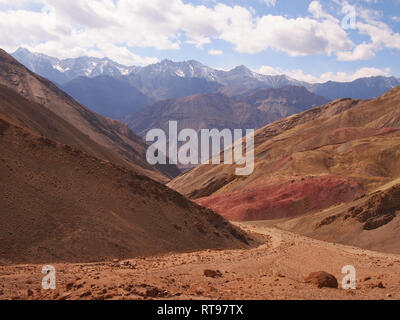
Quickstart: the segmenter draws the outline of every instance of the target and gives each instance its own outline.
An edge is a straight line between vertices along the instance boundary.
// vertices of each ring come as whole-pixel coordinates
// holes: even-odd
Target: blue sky
[[[214,68],[230,69],[238,65],[245,65],[255,71],[266,74],[286,74],[300,80],[319,82],[330,80],[347,81],[363,76],[388,75],[400,76],[400,0],[237,0],[233,1],[195,0],[78,0],[0,0],[0,47],[10,52],[21,46],[31,50],[62,58],[88,55],[101,57],[105,55],[125,65],[144,65],[167,59],[178,61],[194,59]]]

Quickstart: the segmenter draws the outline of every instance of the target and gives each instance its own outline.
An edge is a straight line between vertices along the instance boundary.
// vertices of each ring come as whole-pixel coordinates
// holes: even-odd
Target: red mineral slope
[[[305,212],[312,210],[319,210],[341,202],[352,201],[361,187],[357,182],[343,177],[333,176],[322,176],[320,177],[309,177],[288,182],[266,185],[268,186],[255,188],[199,199],[197,203],[218,212],[230,221],[244,221],[273,219],[277,219],[298,216]]]

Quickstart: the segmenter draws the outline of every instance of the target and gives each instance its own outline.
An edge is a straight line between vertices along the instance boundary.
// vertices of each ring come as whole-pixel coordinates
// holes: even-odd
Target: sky
[[[400,77],[400,0],[232,0],[228,1],[200,0],[0,0],[0,47],[9,52],[15,51],[18,47],[60,58],[73,58],[81,56],[108,57],[122,64],[143,66],[167,59],[176,61],[195,60],[214,68],[228,70],[240,65],[244,65],[257,72],[270,75],[286,74],[296,79],[309,82],[342,81],[351,81],[361,77],[382,75]]]

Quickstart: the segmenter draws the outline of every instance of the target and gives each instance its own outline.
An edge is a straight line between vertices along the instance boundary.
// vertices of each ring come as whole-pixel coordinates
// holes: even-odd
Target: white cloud
[[[0,46],[11,52],[22,45],[47,54],[56,54],[61,58],[90,53],[100,55],[107,55],[124,64],[144,64],[157,59],[152,57],[142,57],[128,52],[128,48],[154,48],[160,50],[179,50],[183,42],[201,49],[218,39],[232,44],[237,52],[256,54],[270,48],[285,53],[291,56],[326,55],[336,54],[340,60],[348,61],[373,58],[376,52],[386,47],[400,49],[400,35],[395,33],[386,25],[374,20],[358,23],[359,32],[370,36],[371,41],[356,46],[342,27],[340,20],[324,11],[320,1],[312,1],[308,7],[309,15],[296,18],[274,15],[259,16],[252,10],[239,5],[230,5],[209,1],[214,6],[195,5],[182,0],[118,0],[82,0],[78,1],[62,0],[0,0],[1,5],[6,6],[7,11],[0,11]],[[33,12],[26,9],[33,3],[54,7],[54,11]],[[262,0],[268,5],[276,5],[276,0]]]
[[[371,40],[368,42],[363,42],[353,48],[354,49],[336,53],[339,61],[348,61],[367,60],[376,56],[376,53],[384,49],[388,48],[400,50],[400,33],[396,33],[385,23],[379,20],[383,14],[379,11],[358,7],[357,10],[359,17],[363,21],[358,21],[356,25],[358,32],[362,35],[368,36]]]
[[[310,12],[318,17],[303,17],[292,19],[281,16],[268,15],[255,19],[251,15],[246,9],[235,7],[233,8],[220,5],[216,10],[224,10],[226,16],[233,17],[230,23],[224,26],[219,37],[220,38],[235,45],[237,51],[245,53],[258,53],[270,48],[287,53],[292,56],[301,56],[317,54],[331,54],[338,51],[349,50],[353,47],[353,44],[340,24],[339,21],[331,16],[321,12],[317,16],[317,2],[313,1],[310,5]]]
[[[352,49],[352,43],[337,21],[328,16],[291,19],[281,16],[268,15],[259,17],[246,8],[237,5],[231,6],[219,3],[212,8],[201,5],[195,5],[178,0],[167,1],[163,0],[121,0],[117,2],[112,0],[84,0],[80,1],[60,0],[19,0],[13,3],[14,8],[0,14],[0,46],[14,49],[21,45],[47,50],[43,53],[60,52],[64,56],[77,52],[93,50],[94,47],[104,48],[106,54],[116,52],[115,47],[150,47],[161,50],[174,50],[180,48],[183,34],[186,38],[186,42],[200,48],[216,39],[221,39],[233,44],[238,52],[257,53],[269,48],[273,48],[293,56],[300,56],[312,54],[330,54],[334,52]],[[53,7],[56,19],[55,28],[46,28],[42,22],[50,17],[48,13],[28,11],[23,5],[34,2]],[[133,63],[141,59],[136,56],[129,56],[126,52],[118,55]],[[276,1],[266,1],[271,5]],[[149,58],[143,58],[145,62]]]
[[[331,72],[324,73],[318,76],[313,75],[309,74],[305,74],[302,69],[290,70],[283,70],[279,68],[268,66],[263,66],[255,72],[266,75],[280,75],[284,74],[294,79],[311,83],[323,83],[328,81],[349,82],[353,81],[360,78],[370,77],[377,76],[391,76],[391,71],[389,67],[384,70],[380,69],[371,67],[366,67],[358,69],[354,73],[340,72],[335,73]]]

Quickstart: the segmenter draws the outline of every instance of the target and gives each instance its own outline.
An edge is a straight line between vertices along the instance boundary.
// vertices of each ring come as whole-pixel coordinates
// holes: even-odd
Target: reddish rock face
[[[231,221],[244,221],[276,219],[296,216],[308,211],[324,209],[336,204],[354,200],[357,193],[361,188],[357,182],[347,178],[332,176],[323,176],[321,177],[298,178],[278,185],[276,184],[252,189],[199,199],[197,203],[212,209]]]
[[[305,279],[306,283],[312,283],[318,286],[318,288],[322,288],[324,287],[337,289],[338,287],[338,282],[336,278],[332,275],[326,272],[322,271],[320,272],[316,272],[312,273]]]

